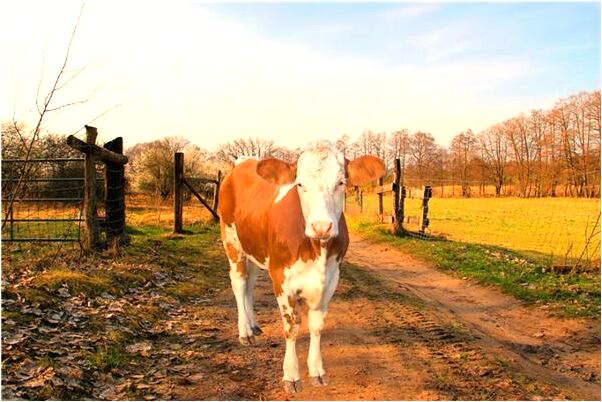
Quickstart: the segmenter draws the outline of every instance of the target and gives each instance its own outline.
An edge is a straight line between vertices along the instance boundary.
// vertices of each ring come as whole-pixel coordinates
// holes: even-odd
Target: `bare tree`
[[[517,168],[517,175],[519,187],[519,194],[523,197],[528,197],[531,192],[533,161],[535,153],[536,140],[530,127],[528,118],[524,115],[519,116],[511,119],[504,123],[506,129],[505,131],[511,147]]]
[[[199,176],[206,170],[205,163],[207,152],[198,146],[190,144],[188,140],[179,136],[169,136],[158,140],[146,143],[138,144],[125,151],[130,160],[127,166],[127,172],[128,180],[139,190],[146,193],[159,195],[163,200],[170,196],[172,190],[174,175],[174,153],[179,152],[186,152],[184,172],[187,177]]]
[[[350,138],[347,134],[343,134],[339,139],[337,139],[335,143],[337,148],[347,156],[348,152],[348,148],[350,147]]]
[[[38,83],[38,87],[35,100],[38,117],[33,129],[28,133],[24,133],[20,124],[13,118],[12,124],[14,131],[19,138],[24,147],[25,151],[23,157],[26,161],[30,159],[34,146],[39,139],[42,129],[42,124],[50,113],[72,106],[86,102],[88,99],[79,100],[66,103],[57,106],[53,102],[59,92],[63,89],[76,77],[84,70],[82,69],[76,69],[69,72],[67,70],[71,49],[76,35],[84,8],[83,3],[74,26],[60,67],[49,90],[44,97],[40,100],[40,89],[42,85],[41,78]],[[4,229],[8,217],[12,212],[15,199],[18,197],[22,187],[24,178],[30,176],[33,165],[25,162],[20,175],[16,183],[11,189],[5,209],[5,214],[2,223]]]
[[[461,181],[462,191],[462,197],[470,197],[469,172],[469,165],[475,154],[475,150],[476,138],[470,129],[465,132],[460,133],[453,138],[451,144],[451,150],[454,160],[454,164],[458,170]]]
[[[302,151],[300,148],[291,149],[281,146],[276,146],[272,152],[272,156],[287,162],[291,163],[297,160]]]
[[[404,184],[404,179],[406,167],[406,159],[410,152],[410,134],[408,129],[404,129],[393,132],[389,138],[388,143],[388,153],[390,157],[389,165],[392,166],[395,159],[400,159],[401,169],[401,183]]]
[[[533,141],[533,152],[532,159],[534,164],[536,165],[534,182],[535,190],[535,196],[540,198],[543,194],[543,179],[545,167],[544,165],[543,158],[545,143],[547,126],[548,122],[545,113],[541,110],[532,110],[529,119],[529,128]]]
[[[495,187],[495,193],[496,197],[500,197],[502,193],[502,188],[504,184],[508,157],[508,145],[503,125],[496,125],[480,133],[479,138],[480,146],[486,167],[490,173]]]
[[[436,157],[437,146],[435,143],[434,138],[430,133],[420,132],[420,131],[413,134],[410,139],[410,155],[414,169],[415,169],[417,179],[423,184],[431,178],[430,172],[430,168]]]
[[[262,138],[240,138],[221,145],[218,148],[215,153],[216,158],[232,166],[234,165],[238,157],[245,156],[258,158],[262,158],[272,156],[276,149],[272,140],[260,139]]]

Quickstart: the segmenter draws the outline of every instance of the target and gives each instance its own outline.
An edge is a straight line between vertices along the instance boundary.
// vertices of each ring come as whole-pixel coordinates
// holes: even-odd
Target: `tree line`
[[[549,196],[600,197],[600,90],[591,92],[582,92],[560,100],[549,110],[534,110],[495,124],[478,133],[469,129],[454,136],[448,148],[436,143],[432,133],[420,131],[411,133],[407,128],[388,133],[366,130],[354,141],[347,135],[341,136],[335,143],[351,159],[364,154],[370,154],[382,157],[391,172],[396,158],[401,160],[404,184],[412,186],[432,185],[440,187],[440,194],[448,193],[465,197],[491,195],[498,196],[540,197]],[[273,156],[292,161],[299,155],[301,149],[289,149],[277,146],[271,140],[241,139],[221,145],[212,156],[224,165],[233,165],[235,158],[241,155],[259,157]]]
[[[366,153],[382,157],[391,172],[396,158],[401,160],[403,183],[410,186],[432,185],[440,187],[440,194],[459,195],[465,197],[491,195],[498,196],[540,197],[549,196],[600,197],[600,90],[591,92],[582,92],[560,100],[549,110],[533,110],[495,124],[478,133],[469,129],[454,136],[448,148],[436,143],[432,133],[420,131],[411,133],[407,128],[388,133],[366,130],[354,141],[347,135],[341,136],[335,143],[351,159]],[[257,157],[274,156],[287,160],[294,160],[301,150],[276,147],[272,141],[240,139],[219,147],[215,155],[223,163],[232,164],[236,156],[244,155]]]
[[[440,194],[468,197],[486,195],[532,197],[557,196],[600,197],[600,91],[579,93],[560,100],[549,110],[532,110],[491,126],[476,134],[469,129],[455,135],[448,147],[437,144],[431,133],[420,131],[411,133],[407,128],[388,133],[367,130],[354,139],[344,134],[336,140],[336,145],[350,159],[366,154],[375,155],[385,160],[391,172],[396,158],[401,160],[404,184],[408,186],[430,185],[440,189]],[[143,192],[166,200],[171,194],[173,178],[173,156],[175,152],[185,152],[185,176],[190,177],[215,176],[219,169],[226,173],[240,156],[262,157],[274,157],[293,162],[302,151],[278,145],[272,140],[257,138],[240,138],[220,145],[213,151],[204,149],[179,136],[169,136],[158,140],[134,145],[125,151],[130,161],[125,167],[129,191]],[[10,124],[2,124],[2,158],[19,158],[23,150],[23,139]],[[65,146],[60,135],[45,135],[33,152],[35,158],[69,154],[73,151]]]

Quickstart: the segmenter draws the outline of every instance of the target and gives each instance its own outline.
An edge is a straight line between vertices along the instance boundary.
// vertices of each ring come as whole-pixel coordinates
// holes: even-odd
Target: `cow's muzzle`
[[[311,230],[309,236],[310,237],[321,240],[328,240],[334,236],[334,229],[333,231],[334,226],[332,221],[318,221],[311,223]]]

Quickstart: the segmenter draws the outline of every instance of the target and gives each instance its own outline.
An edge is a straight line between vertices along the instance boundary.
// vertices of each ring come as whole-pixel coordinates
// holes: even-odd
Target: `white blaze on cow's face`
[[[346,180],[345,173],[345,159],[343,154],[327,141],[323,141],[315,144],[302,153],[297,162],[297,173],[295,183],[299,197],[306,226],[305,235],[309,237],[325,240],[338,236],[338,225],[343,209]]]

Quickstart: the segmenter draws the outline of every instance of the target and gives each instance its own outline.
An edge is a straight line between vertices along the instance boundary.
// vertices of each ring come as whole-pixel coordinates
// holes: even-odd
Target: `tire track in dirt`
[[[304,390],[298,394],[287,396],[282,389],[281,381],[284,346],[281,321],[268,277],[264,272],[259,276],[256,291],[257,318],[264,331],[253,347],[242,347],[237,343],[235,303],[230,289],[225,289],[209,301],[187,306],[186,332],[204,334],[207,344],[188,365],[195,369],[174,388],[174,399],[207,399],[235,400],[239,399],[356,400],[436,400],[447,399],[484,400],[599,399],[599,386],[580,380],[578,375],[566,374],[545,366],[520,353],[509,343],[501,342],[498,333],[488,334],[487,328],[474,325],[472,318],[488,315],[480,310],[467,320],[464,315],[451,312],[446,300],[457,293],[436,298],[404,277],[408,271],[419,273],[407,275],[425,286],[432,286],[436,275],[446,275],[415,261],[404,255],[364,241],[356,237],[352,241],[347,261],[343,266],[340,285],[331,304],[322,338],[322,352],[330,383],[328,387],[311,387],[305,363],[309,343],[305,311],[298,343],[299,362]],[[484,296],[493,290],[460,283],[469,287],[464,294],[467,303],[474,304],[472,291]],[[514,321],[503,321],[497,331],[517,331],[522,338],[532,328],[525,324],[526,330],[508,327]],[[504,301],[509,307],[519,303],[510,298]],[[528,321],[539,316],[527,315]]]
[[[282,389],[281,381],[284,346],[281,321],[268,277],[263,273],[258,278],[256,292],[257,319],[264,332],[252,347],[243,347],[237,344],[236,313],[230,289],[222,292],[215,301],[201,309],[198,314],[204,316],[204,321],[219,328],[215,333],[217,339],[213,349],[214,353],[206,355],[207,360],[201,369],[203,382],[180,386],[174,395],[176,399],[296,399],[312,400],[439,399],[439,393],[424,390],[426,379],[422,372],[422,368],[409,359],[402,366],[396,344],[384,343],[374,332],[367,318],[375,314],[373,303],[356,304],[356,300],[339,300],[331,306],[322,337],[322,352],[330,382],[327,387],[311,387],[305,364],[309,343],[306,319],[302,321],[301,334],[298,339],[297,348],[304,390],[293,396],[287,396]]]
[[[393,285],[437,308],[438,315],[460,323],[468,329],[472,337],[481,348],[508,361],[519,372],[528,373],[549,383],[556,384],[579,398],[600,400],[600,320],[570,319],[561,319],[549,316],[545,310],[525,306],[519,301],[492,288],[475,285],[469,282],[453,278],[428,265],[389,247],[372,243],[352,234],[352,243],[356,246],[351,248],[346,260],[369,269]]]

